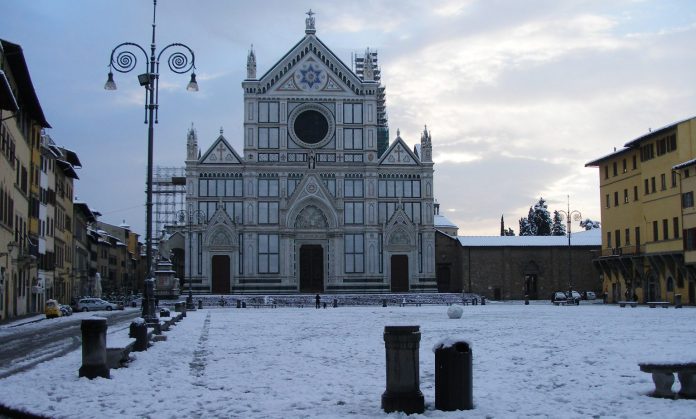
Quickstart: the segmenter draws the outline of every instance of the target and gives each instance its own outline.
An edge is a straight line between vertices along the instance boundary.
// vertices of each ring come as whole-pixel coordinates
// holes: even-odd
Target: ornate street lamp
[[[569,199],[569,195],[567,196],[568,204],[567,211],[561,210],[558,211],[561,215],[562,220],[564,217],[567,221],[568,250],[568,287],[569,289],[568,294],[568,298],[571,299],[572,297],[572,265],[571,260],[572,256],[571,247],[571,218],[575,221],[580,221],[582,218],[581,212],[577,210],[570,211]]]
[[[187,305],[187,309],[192,309],[194,308],[192,292],[192,229],[195,219],[195,224],[198,225],[206,222],[206,216],[205,212],[199,209],[194,209],[190,205],[188,210],[181,210],[177,211],[177,217],[179,222],[182,223],[186,221],[188,228],[188,249],[187,253],[188,257],[188,296],[186,301]]]
[[[148,125],[148,153],[146,195],[146,267],[147,277],[145,284],[144,300],[142,306],[142,315],[147,323],[156,323],[154,292],[154,282],[152,264],[152,192],[153,147],[154,133],[153,123],[158,123],[158,88],[160,59],[165,52],[168,54],[167,63],[170,70],[175,73],[182,74],[191,71],[191,78],[187,87],[187,91],[199,91],[195,76],[195,55],[189,47],[180,43],[173,43],[166,46],[156,53],[155,33],[156,25],[156,6],[157,0],[153,0],[153,11],[152,36],[149,59],[145,49],[136,43],[126,42],[119,44],[112,50],[110,58],[108,78],[104,88],[108,90],[116,90],[116,86],[113,76],[113,70],[123,73],[127,73],[133,70],[137,64],[137,57],[141,52],[145,58],[146,72],[137,76],[141,86],[145,87],[145,121]]]

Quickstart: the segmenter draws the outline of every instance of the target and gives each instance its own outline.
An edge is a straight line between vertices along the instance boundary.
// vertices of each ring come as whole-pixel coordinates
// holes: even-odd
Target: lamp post
[[[152,35],[149,58],[145,49],[136,43],[126,42],[119,44],[112,50],[110,58],[108,78],[104,88],[108,90],[116,90],[112,69],[125,74],[131,71],[137,66],[137,57],[141,52],[144,56],[146,65],[146,72],[138,75],[139,84],[145,88],[145,121],[148,125],[148,152],[146,194],[146,276],[144,298],[142,306],[142,316],[147,323],[157,323],[154,304],[154,282],[152,266],[152,189],[153,179],[152,175],[153,161],[154,124],[158,122],[158,88],[160,59],[165,52],[168,54],[167,63],[170,70],[175,73],[182,74],[191,71],[191,78],[187,87],[187,91],[199,91],[195,76],[195,55],[189,47],[180,43],[173,43],[166,46],[157,53],[155,40],[156,20],[156,8],[157,0],[153,0]]]
[[[186,221],[188,228],[188,249],[187,253],[188,257],[188,296],[186,301],[187,305],[187,309],[192,309],[194,308],[192,292],[192,227],[194,223],[194,218],[195,216],[196,225],[200,224],[206,220],[206,216],[205,212],[199,209],[194,209],[190,205],[188,210],[181,210],[177,211],[177,217],[180,223]]]
[[[571,259],[572,255],[571,248],[571,218],[576,221],[580,221],[582,218],[581,212],[577,210],[570,210],[569,199],[569,194],[567,197],[567,211],[561,210],[558,211],[562,216],[566,218],[567,222],[568,249],[568,286],[569,290],[568,295],[568,299],[572,298],[572,266]]]

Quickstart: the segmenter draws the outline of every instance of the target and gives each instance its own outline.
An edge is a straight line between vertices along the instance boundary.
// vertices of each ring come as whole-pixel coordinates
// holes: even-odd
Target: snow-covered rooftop
[[[458,226],[456,225],[446,217],[442,215],[438,214],[434,214],[434,224],[435,228],[444,227],[452,227],[457,228]]]
[[[568,246],[568,236],[458,236],[457,238],[462,246],[469,247],[529,247],[536,246],[540,247],[561,246]],[[601,229],[593,229],[586,231],[572,232],[571,237],[571,246],[601,246]]]

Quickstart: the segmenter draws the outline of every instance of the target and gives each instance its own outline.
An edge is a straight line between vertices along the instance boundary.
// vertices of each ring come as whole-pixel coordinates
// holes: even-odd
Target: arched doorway
[[[214,255],[211,262],[212,268],[211,272],[212,278],[212,288],[211,292],[214,294],[230,294],[230,258],[226,255]]]
[[[409,292],[409,282],[408,255],[391,255],[391,292]]]
[[[538,299],[538,287],[537,283],[538,279],[536,274],[526,274],[524,280],[524,287],[525,295],[530,299],[534,300]]]
[[[305,244],[300,247],[300,292],[313,293],[320,293],[324,292],[324,267],[323,246],[316,244]]]

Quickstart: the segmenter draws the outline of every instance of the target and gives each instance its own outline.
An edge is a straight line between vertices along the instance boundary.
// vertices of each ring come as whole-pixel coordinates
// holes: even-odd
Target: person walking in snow
[[[318,293],[315,297],[315,305],[316,309],[319,309],[320,307],[320,296]]]

